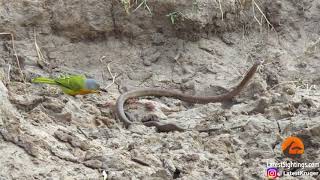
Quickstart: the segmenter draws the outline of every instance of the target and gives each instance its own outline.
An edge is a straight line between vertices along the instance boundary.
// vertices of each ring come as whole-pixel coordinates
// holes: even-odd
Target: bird
[[[68,76],[64,76],[56,78],[38,77],[31,80],[32,83],[42,83],[47,84],[56,85],[60,87],[64,93],[72,96],[79,95],[83,95],[93,93],[99,93],[100,87],[99,83],[94,79],[88,79],[83,75],[70,75]]]

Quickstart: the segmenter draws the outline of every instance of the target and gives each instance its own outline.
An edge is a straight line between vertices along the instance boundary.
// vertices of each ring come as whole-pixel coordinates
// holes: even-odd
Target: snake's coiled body
[[[184,94],[180,92],[172,90],[166,90],[162,89],[150,88],[139,89],[127,92],[123,94],[117,99],[116,108],[116,113],[118,117],[125,125],[127,128],[131,123],[132,125],[132,121],[129,120],[125,114],[124,109],[124,103],[125,103],[127,99],[140,97],[147,96],[156,96],[160,97],[163,96],[168,97],[172,97],[187,102],[197,104],[204,104],[217,102],[221,102],[225,101],[230,100],[235,96],[239,94],[249,81],[254,75],[259,65],[262,64],[258,60],[250,69],[245,76],[241,82],[232,90],[224,94],[215,96],[196,96]],[[156,122],[151,123],[155,126],[157,126]]]

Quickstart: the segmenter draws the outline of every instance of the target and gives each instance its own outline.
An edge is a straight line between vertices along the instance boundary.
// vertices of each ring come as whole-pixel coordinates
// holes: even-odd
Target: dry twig
[[[108,85],[104,88],[103,87],[103,91],[105,91],[115,83],[115,79],[117,78],[117,74],[115,73],[114,75],[111,71],[111,70],[110,66],[111,62],[108,62],[107,67],[107,69],[109,73],[112,78],[112,83]],[[104,63],[103,60],[106,59],[106,56],[102,56],[99,60],[102,64]],[[104,82],[105,79],[105,75],[104,71],[102,71],[102,76]]]
[[[282,85],[287,84],[291,84],[295,85],[295,83],[301,83],[301,81],[284,81],[282,82],[281,82],[277,84],[268,90],[269,91],[270,91]],[[304,81],[307,82],[309,81]]]
[[[150,165],[142,160],[137,158],[131,158],[132,161],[137,163],[141,165],[150,167]]]
[[[110,68],[110,63],[108,63],[107,68],[109,73],[112,78],[112,83],[107,86],[106,89],[107,89],[112,86],[115,82],[116,77],[117,77],[116,73],[113,75]]]

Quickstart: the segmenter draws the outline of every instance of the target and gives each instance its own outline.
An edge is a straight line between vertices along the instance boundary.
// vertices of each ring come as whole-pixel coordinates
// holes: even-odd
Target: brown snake
[[[117,99],[116,106],[116,113],[118,117],[125,125],[127,127],[133,123],[127,117],[124,111],[124,104],[127,99],[140,97],[147,96],[156,96],[160,97],[163,96],[168,97],[172,97],[187,102],[197,104],[204,104],[217,102],[221,102],[231,100],[235,96],[239,94],[249,81],[254,75],[258,67],[261,63],[260,61],[256,61],[254,65],[252,66],[243,79],[234,89],[224,94],[215,96],[196,96],[184,94],[180,92],[172,90],[168,90],[152,88],[147,88],[135,90],[130,91],[123,94]],[[186,130],[174,124],[169,124],[161,125],[156,121],[148,121],[144,123],[147,126],[156,126],[159,132],[178,131],[184,131]]]

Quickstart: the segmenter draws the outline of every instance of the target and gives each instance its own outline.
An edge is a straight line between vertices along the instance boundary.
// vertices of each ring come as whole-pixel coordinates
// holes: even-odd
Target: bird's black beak
[[[103,88],[101,88],[99,89],[100,93],[103,92],[109,92],[105,89]]]

